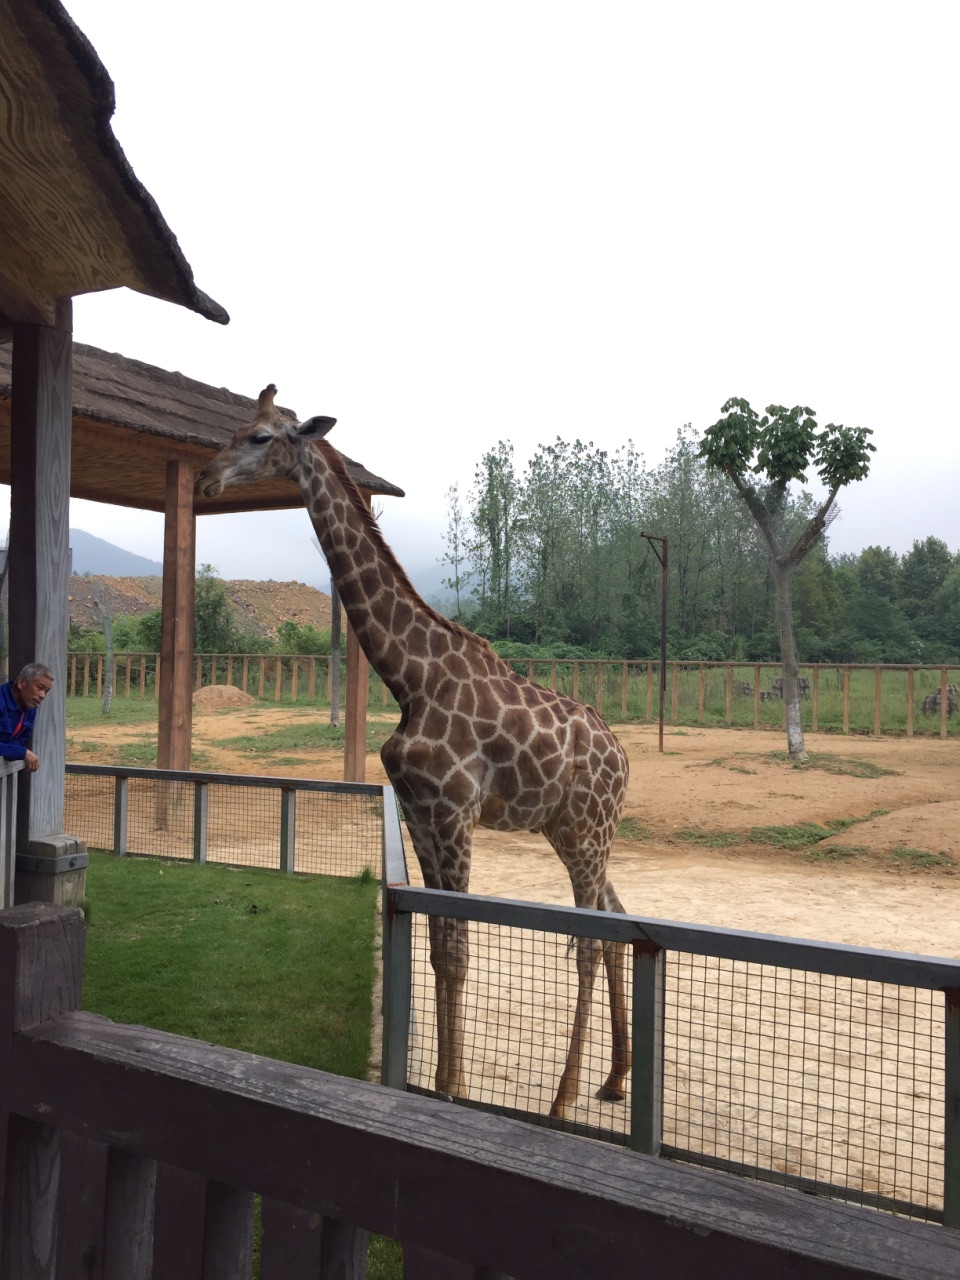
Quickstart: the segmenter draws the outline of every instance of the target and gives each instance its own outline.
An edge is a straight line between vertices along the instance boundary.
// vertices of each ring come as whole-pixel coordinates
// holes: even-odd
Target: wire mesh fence
[[[457,915],[480,914],[469,922],[470,953],[464,1045],[470,1104],[683,1160],[917,1218],[956,1224],[960,1209],[960,1021],[957,1016],[960,963],[715,930],[707,931],[621,917],[595,936],[657,933],[656,999],[635,999],[641,980],[636,964],[627,993],[634,1029],[634,1076],[647,1071],[650,1079],[631,1081],[621,1102],[599,1102],[595,1094],[610,1070],[612,1044],[602,965],[593,992],[591,1031],[579,1097],[563,1122],[548,1117],[567,1053],[577,995],[576,949],[568,937],[573,911],[468,897]],[[411,919],[411,963],[407,1087],[433,1092],[437,1058],[436,1008],[423,892],[419,891]],[[391,889],[391,911],[402,910],[406,890]],[[690,946],[695,933],[704,932],[704,953]],[[541,927],[552,912],[558,928]],[[530,927],[516,925],[528,911]]]
[[[89,847],[127,854],[341,876],[375,873],[380,866],[384,809],[383,788],[373,785],[234,775],[222,775],[88,765],[66,765],[65,821],[69,830],[84,839]]]

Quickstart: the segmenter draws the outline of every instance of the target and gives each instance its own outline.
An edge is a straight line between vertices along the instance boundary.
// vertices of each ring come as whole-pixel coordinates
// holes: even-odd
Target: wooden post
[[[83,696],[86,697],[89,695],[90,664],[90,655],[85,653],[84,658],[83,687]]]
[[[575,701],[579,699],[579,662],[575,660],[572,665],[572,697]]]
[[[366,724],[369,691],[369,665],[348,619],[347,632],[347,678],[345,720],[344,781],[365,782]],[[361,490],[366,505],[370,507],[370,493]],[[339,609],[339,595],[334,605]]]
[[[14,1034],[81,1007],[84,924],[82,913],[35,902],[11,908],[0,917],[0,972],[5,986],[0,1004],[0,1079],[9,1083],[11,1075],[10,1055]],[[56,1274],[57,1228],[61,1149],[61,1132],[22,1117],[10,1117],[3,1111],[0,1126],[0,1167],[6,1174],[0,1272],[3,1276],[52,1277]]]
[[[292,659],[291,690],[291,701],[296,702],[298,698],[298,659],[295,655]]]
[[[244,693],[248,693],[249,659],[248,655],[244,655],[242,661],[242,669],[241,688]]]
[[[653,663],[648,663],[646,673],[646,719],[649,721],[652,717],[652,687],[653,667]]]
[[[874,721],[874,736],[880,737],[881,732],[881,708],[882,686],[882,669],[878,666],[875,670],[875,698]]]
[[[345,716],[344,781],[365,782],[366,724],[368,697],[369,666],[352,627],[347,623],[347,671]]]
[[[596,688],[596,709],[601,716],[603,715],[603,686],[604,666],[602,661],[598,661],[597,665]]]
[[[65,779],[69,545],[69,491],[72,415],[72,307],[69,298],[57,303],[54,325],[17,324],[13,326],[10,431],[9,671],[14,679],[24,664],[38,660],[54,672],[54,685],[37,717],[32,746],[43,765],[37,773],[21,770],[18,780],[16,897],[19,901],[36,900],[75,904],[82,900],[87,859],[85,842],[63,832]]]
[[[626,662],[623,662],[622,667],[621,692],[621,720],[626,722],[627,716],[628,682],[628,666]]]
[[[192,675],[194,637],[195,573],[195,518],[193,508],[193,467],[186,459],[168,461],[166,475],[161,654],[158,696],[159,700],[157,764],[159,768],[189,770],[191,761],[192,717]]]
[[[141,655],[140,676],[140,697],[142,700],[145,696],[146,686],[146,654]]]
[[[282,657],[277,657],[275,661],[275,676],[274,701],[279,702],[281,698],[282,682]]]
[[[906,735],[911,738],[914,732],[913,715],[914,691],[914,670],[912,667],[907,670],[907,698],[906,721]]]
[[[945,666],[941,670],[940,701],[940,737],[945,740],[948,735],[948,708],[949,700],[947,687],[948,681],[948,672]]]
[[[845,734],[849,733],[850,693],[851,671],[848,667],[843,669],[843,694],[842,729]]]
[[[732,678],[733,672],[732,666],[725,667],[725,718],[727,727],[732,726],[733,684]]]
[[[265,669],[266,663],[266,659],[261,656],[258,665],[258,698],[263,701],[264,695]]]
[[[316,658],[312,655],[309,659],[308,674],[308,697],[312,706],[316,703]]]
[[[674,664],[672,669],[671,678],[671,723],[677,723],[678,707],[679,669],[677,664]]]
[[[758,730],[760,719],[760,694],[761,668],[759,663],[756,663],[754,670],[754,728]]]
[[[811,700],[812,704],[811,715],[811,732],[818,732],[819,708],[819,667],[815,666],[812,668],[811,693]]]

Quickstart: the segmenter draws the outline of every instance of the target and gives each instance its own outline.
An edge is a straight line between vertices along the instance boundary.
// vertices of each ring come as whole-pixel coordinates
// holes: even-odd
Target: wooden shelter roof
[[[114,85],[94,49],[57,0],[0,0],[0,175],[0,324],[21,323],[53,324],[57,299],[122,286],[179,304],[220,323],[228,322],[227,312],[194,284],[193,273],[156,203],[136,177],[109,125],[115,108]]]
[[[118,354],[75,342],[73,349],[73,419],[70,493],[74,497],[156,511],[164,511],[166,463],[175,457],[187,457],[199,471],[232,437],[237,428],[252,420],[257,401]],[[195,497],[196,514],[221,512],[296,508],[303,502],[296,484],[284,479],[270,479],[209,499]],[[10,431],[11,347],[0,345],[0,483],[10,483]],[[403,490],[369,471],[364,465],[345,457],[349,472],[360,487],[370,493],[403,497]]]

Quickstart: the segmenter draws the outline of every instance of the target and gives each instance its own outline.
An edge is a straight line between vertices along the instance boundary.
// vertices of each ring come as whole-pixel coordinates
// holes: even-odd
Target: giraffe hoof
[[[597,1090],[596,1096],[598,1100],[610,1102],[623,1101],[625,1097],[625,1090],[608,1084],[606,1084]]]

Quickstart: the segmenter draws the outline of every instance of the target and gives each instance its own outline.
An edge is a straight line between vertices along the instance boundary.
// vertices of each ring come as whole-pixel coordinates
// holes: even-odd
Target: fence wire
[[[944,1000],[941,992],[672,951],[666,953],[663,984],[662,1154],[705,1166],[730,1170],[829,1196],[921,1218],[938,1218],[943,1208],[944,1150]],[[565,936],[471,921],[464,1049],[470,1104],[550,1125],[548,1115],[567,1053],[577,994],[576,953]],[[590,1039],[578,1099],[566,1126],[610,1142],[629,1143],[631,1131],[630,1095],[622,1102],[599,1102],[594,1096],[610,1070],[611,1039],[605,975],[601,964],[594,988]],[[413,919],[413,983],[407,1081],[416,1090],[433,1091],[437,1057],[435,996],[426,916]],[[627,963],[627,1000],[632,1009],[631,966]]]

